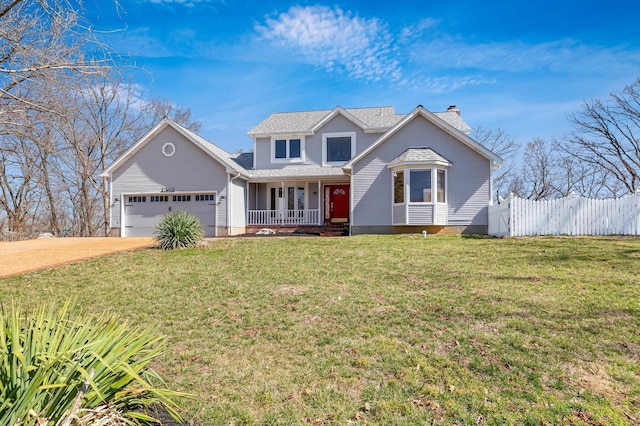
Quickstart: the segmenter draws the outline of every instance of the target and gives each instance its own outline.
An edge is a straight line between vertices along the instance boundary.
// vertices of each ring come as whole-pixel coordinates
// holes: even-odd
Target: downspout
[[[233,181],[239,177],[240,177],[241,173],[237,171],[237,175],[235,177],[231,177],[231,173],[228,173],[227,198],[227,236],[231,235],[232,230],[231,217],[232,185]]]

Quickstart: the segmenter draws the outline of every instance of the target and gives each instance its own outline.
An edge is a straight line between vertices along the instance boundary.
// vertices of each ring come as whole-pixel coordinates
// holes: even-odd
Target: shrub
[[[194,246],[202,239],[204,232],[201,223],[197,217],[187,212],[182,211],[167,214],[156,227],[155,233],[159,248],[166,250],[181,248],[189,248]]]
[[[163,340],[106,314],[97,317],[82,313],[75,317],[70,314],[70,302],[56,312],[53,307],[44,307],[29,313],[13,306],[8,312],[3,305],[0,309],[0,424],[11,426],[54,425],[80,424],[84,425],[103,424],[150,424],[156,420],[142,411],[151,405],[160,406],[179,422],[180,418],[174,398],[187,395],[168,390],[158,375],[147,367],[162,352]]]

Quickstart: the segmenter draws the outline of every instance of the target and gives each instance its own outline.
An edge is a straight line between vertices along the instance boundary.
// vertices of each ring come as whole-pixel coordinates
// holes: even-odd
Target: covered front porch
[[[288,180],[257,182],[249,183],[248,199],[247,226],[253,226],[296,227],[301,226],[315,225],[320,226],[326,223],[349,223],[349,183],[342,180],[319,180],[315,181],[301,180]]]

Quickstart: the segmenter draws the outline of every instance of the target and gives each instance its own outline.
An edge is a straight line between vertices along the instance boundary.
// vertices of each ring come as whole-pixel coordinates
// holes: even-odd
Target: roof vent
[[[456,108],[456,105],[451,105],[447,108],[447,112],[456,112],[459,116],[460,114],[460,109]]]

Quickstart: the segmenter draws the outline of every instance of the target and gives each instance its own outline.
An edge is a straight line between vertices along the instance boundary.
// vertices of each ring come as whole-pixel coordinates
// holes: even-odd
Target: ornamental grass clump
[[[163,339],[105,314],[97,317],[82,313],[75,315],[70,314],[70,302],[58,310],[50,306],[29,312],[14,306],[9,309],[0,306],[0,425],[12,426],[129,425],[157,424],[156,420],[144,412],[151,407],[161,407],[179,422],[175,398],[187,395],[167,389],[160,377],[148,365],[162,353]]]
[[[201,223],[197,217],[187,212],[181,211],[167,214],[156,227],[154,234],[158,243],[158,247],[164,250],[169,250],[181,248],[189,248],[193,247],[202,239],[204,232]]]

